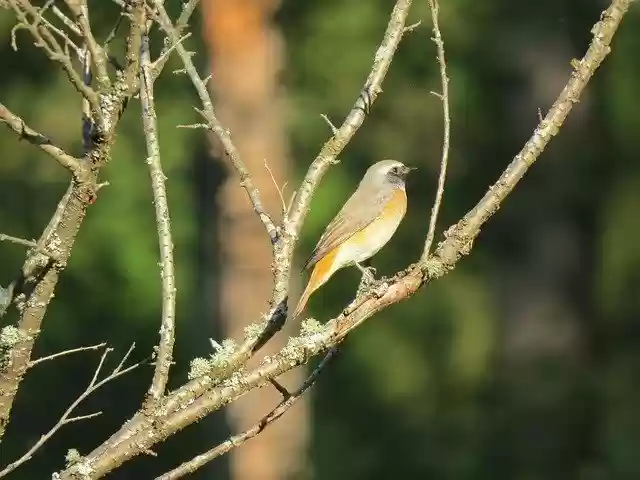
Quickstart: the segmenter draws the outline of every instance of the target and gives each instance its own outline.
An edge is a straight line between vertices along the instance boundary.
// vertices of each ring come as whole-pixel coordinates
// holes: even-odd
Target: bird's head
[[[379,182],[385,181],[397,184],[403,184],[409,172],[416,169],[415,167],[408,167],[401,162],[396,160],[386,159],[376,163],[370,167],[364,177],[368,177],[372,180]]]

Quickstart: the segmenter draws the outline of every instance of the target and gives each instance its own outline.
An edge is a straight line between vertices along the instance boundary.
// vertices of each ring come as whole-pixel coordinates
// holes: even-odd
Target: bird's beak
[[[402,172],[403,176],[409,175],[408,174],[412,171],[417,170],[417,167],[413,167],[403,166]]]

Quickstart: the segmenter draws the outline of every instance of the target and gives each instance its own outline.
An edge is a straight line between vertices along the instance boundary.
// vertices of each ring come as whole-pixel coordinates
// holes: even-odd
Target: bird
[[[348,266],[357,266],[366,278],[371,278],[371,268],[362,267],[362,263],[376,254],[393,236],[405,215],[407,208],[407,197],[405,189],[405,180],[409,172],[416,169],[396,160],[386,159],[377,162],[368,168],[357,188],[338,213],[325,229],[311,255],[303,266],[303,270],[312,269],[311,275],[294,311],[293,318],[297,317],[304,309],[311,295],[329,280],[336,271]]]

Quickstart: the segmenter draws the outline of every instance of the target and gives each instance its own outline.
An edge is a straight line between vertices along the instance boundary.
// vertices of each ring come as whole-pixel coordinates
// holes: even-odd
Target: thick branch
[[[164,395],[172,359],[174,341],[176,292],[174,268],[173,249],[168,202],[164,174],[162,169],[155,108],[148,35],[143,35],[140,61],[142,82],[141,89],[142,115],[147,151],[147,163],[149,167],[153,193],[160,250],[160,267],[162,282],[162,314],[159,343],[154,374],[148,393],[150,400],[156,402]]]
[[[127,97],[125,89],[120,88],[108,96],[108,102],[101,108],[97,93],[89,86],[89,78],[86,74],[82,79],[73,68],[70,58],[44,26],[37,24],[41,13],[26,0],[8,0],[23,27],[27,28],[52,60],[61,63],[71,81],[91,105],[93,114],[105,128],[102,141],[94,145],[87,151],[79,169],[74,172],[74,178],[58,204],[55,212],[37,242],[38,247],[28,256],[17,279],[11,284],[12,302],[20,313],[17,326],[22,339],[8,351],[0,373],[0,438],[4,435],[19,386],[29,366],[34,343],[42,328],[42,323],[59,278],[65,267],[87,209],[96,199],[97,190],[102,186],[97,183],[99,168],[106,164],[114,138],[113,134],[123,105]],[[34,19],[29,23],[26,11]],[[41,251],[51,252],[51,256],[43,255]]]
[[[262,319],[268,325],[258,337],[247,338],[235,356],[228,362],[227,367],[214,378],[207,376],[197,378],[189,382],[168,396],[163,404],[163,410],[167,415],[173,412],[186,402],[193,402],[220,381],[230,375],[248,360],[255,352],[261,346],[279,330],[287,316],[288,286],[294,247],[296,242],[297,233],[284,230],[274,245],[274,258],[273,265],[274,285],[269,309]],[[364,111],[375,99],[392,57],[405,30],[405,23],[410,2],[406,0],[398,0],[381,44],[377,51],[372,69],[365,84],[365,93],[372,87],[375,92],[361,96],[343,124],[339,140],[331,139],[323,148],[313,164],[324,164],[324,158],[327,164],[320,167],[311,166],[310,171],[326,169],[340,150],[344,148],[364,119]],[[106,441],[89,454],[87,461],[109,471],[116,467],[125,459],[121,457],[122,451],[116,451],[138,432],[151,424],[151,418],[139,411]],[[171,29],[171,47],[184,52],[177,35]],[[302,197],[308,203],[313,192],[309,191]],[[197,73],[193,68],[192,72],[197,82],[199,78]],[[297,225],[297,230],[301,225],[301,213]],[[209,98],[205,86],[204,99]],[[185,65],[192,64],[188,56]],[[134,455],[140,453],[131,451]]]
[[[101,454],[91,453],[85,460],[94,473],[94,478],[99,478],[133,456],[137,455],[205,415],[238,398],[254,388],[309,360],[313,356],[338,344],[348,333],[377,312],[410,296],[426,283],[440,277],[450,271],[462,257],[471,251],[471,243],[478,235],[481,227],[498,208],[559,129],[595,71],[610,51],[610,43],[630,5],[630,0],[614,0],[593,29],[594,37],[584,58],[574,63],[575,70],[566,86],[543,121],[536,128],[532,137],[503,173],[498,181],[469,213],[446,232],[445,239],[427,261],[412,266],[389,281],[374,288],[351,308],[316,331],[312,331],[291,339],[286,347],[253,370],[245,373],[238,372],[214,388],[209,388],[215,380],[206,375],[193,381],[169,395],[154,422],[133,422],[128,425],[137,427],[129,435],[115,436],[118,441],[96,451]],[[61,473],[63,479],[73,478],[73,473],[68,470]]]
[[[0,102],[0,122],[4,123],[9,128],[19,135],[19,138],[25,139],[30,143],[37,146],[53,158],[64,167],[74,173],[80,169],[80,160],[74,157],[61,148],[53,144],[49,138],[43,135],[26,125],[22,119],[14,114]]]
[[[280,418],[287,411],[303,396],[306,391],[314,385],[319,375],[330,361],[337,354],[337,347],[330,349],[323,359],[314,370],[297,391],[291,394],[287,394],[283,400],[270,412],[266,415],[257,423],[240,434],[234,435],[215,447],[207,451],[180,465],[174,469],[160,476],[155,480],[174,480],[195,472],[209,462],[227,453],[234,448],[238,447],[250,439],[255,437],[271,424]]]

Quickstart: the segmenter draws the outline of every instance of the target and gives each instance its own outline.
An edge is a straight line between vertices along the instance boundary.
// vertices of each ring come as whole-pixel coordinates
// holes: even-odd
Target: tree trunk
[[[263,196],[266,209],[276,220],[281,218],[282,202],[269,172],[265,166],[265,160],[281,188],[291,170],[284,124],[284,100],[278,77],[283,65],[284,41],[271,20],[279,2],[273,0],[207,0],[202,3],[205,40],[209,49],[212,78],[209,84],[218,116],[231,135]],[[244,326],[259,320],[260,314],[266,311],[272,287],[270,242],[239,183],[238,177],[222,154],[221,145],[212,139],[214,157],[221,160],[228,176],[218,194],[218,241],[221,264],[220,299],[221,327],[225,337],[242,338]],[[234,450],[230,458],[231,479],[239,480],[281,480],[292,477],[302,478],[305,469],[308,431],[308,402],[302,401],[288,412],[286,418],[276,423],[255,439]],[[281,396],[274,388],[263,388],[236,402],[227,409],[229,423],[234,433],[249,426],[279,402]],[[265,354],[272,353],[293,330],[290,323],[264,350]],[[294,388],[302,381],[302,370],[281,379],[285,385]]]

